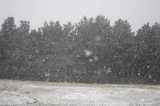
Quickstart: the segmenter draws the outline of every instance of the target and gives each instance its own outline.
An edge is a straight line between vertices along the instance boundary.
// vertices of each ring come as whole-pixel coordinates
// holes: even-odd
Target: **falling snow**
[[[84,51],[86,56],[88,57],[92,55],[94,53],[92,51],[85,49]]]

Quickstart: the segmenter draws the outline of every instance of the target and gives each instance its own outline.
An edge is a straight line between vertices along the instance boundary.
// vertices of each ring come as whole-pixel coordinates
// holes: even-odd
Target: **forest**
[[[9,17],[5,20],[1,26],[0,33],[0,79],[27,80],[42,81],[78,83],[95,83],[108,84],[106,83],[115,84],[160,84],[160,24],[156,22],[152,26],[148,23],[145,24],[134,33],[130,24],[127,20],[118,19],[114,24],[115,25],[111,25],[109,19],[102,15],[99,15],[94,18],[89,18],[85,16],[78,22],[76,23],[69,22],[65,24],[62,24],[58,21],[44,22],[43,26],[36,29],[30,29],[30,23],[26,20],[21,20],[19,25],[15,25],[14,17]]]

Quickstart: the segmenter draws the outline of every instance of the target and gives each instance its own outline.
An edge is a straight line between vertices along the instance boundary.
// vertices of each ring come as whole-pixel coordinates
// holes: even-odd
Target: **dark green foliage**
[[[17,32],[16,27],[14,23],[14,18],[12,17],[8,17],[4,22],[2,25],[0,37],[0,74],[1,78],[11,78],[13,77],[11,76],[16,74],[14,70],[15,66],[14,68],[15,57],[16,43],[16,34]]]
[[[20,21],[20,25],[18,28],[14,23],[14,17],[8,17],[4,22],[1,29],[0,34],[0,78],[10,79],[29,80],[55,81],[58,82],[72,82],[95,83],[131,83],[154,84],[160,84],[160,24],[156,23],[152,26],[146,24],[138,30],[136,35],[131,29],[131,26],[127,20],[117,20],[113,26],[110,25],[110,21],[102,15],[100,15],[95,18],[89,18],[85,17],[80,20],[77,24],[73,24],[69,21],[67,24],[61,25],[59,21],[53,22],[45,22],[43,26],[37,30],[30,30],[30,26],[28,21]]]
[[[138,81],[142,82],[143,83],[159,83],[160,69],[160,63],[159,65],[160,59],[160,42],[159,44],[160,36],[160,25],[158,24],[157,23],[152,26],[149,25],[149,23],[147,24],[145,24],[142,28],[138,30],[137,35],[135,39],[136,47],[135,66],[135,73],[138,74],[137,77]]]

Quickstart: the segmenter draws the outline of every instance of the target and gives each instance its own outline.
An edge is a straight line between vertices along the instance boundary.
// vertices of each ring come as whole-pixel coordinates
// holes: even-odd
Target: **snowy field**
[[[160,106],[160,86],[134,85],[126,85],[98,84],[80,84],[60,83],[40,82],[24,81],[2,80],[0,80],[0,106],[10,105],[19,106],[29,105],[34,106],[65,106],[118,106]]]

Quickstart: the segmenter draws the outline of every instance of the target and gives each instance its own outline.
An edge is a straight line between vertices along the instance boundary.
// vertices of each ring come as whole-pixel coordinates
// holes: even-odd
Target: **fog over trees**
[[[160,84],[160,24],[156,22],[153,26],[148,23],[144,24],[137,32],[133,32],[131,26],[127,20],[118,19],[114,25],[110,25],[110,21],[104,15],[99,15],[94,18],[90,18],[84,17],[78,22],[74,24],[70,22],[62,25],[59,21],[53,22],[44,22],[43,26],[38,28],[38,30],[30,29],[30,23],[25,20],[20,21],[20,25],[15,25],[13,17],[8,17],[4,22],[1,27],[0,34],[0,78],[3,79],[28,80],[55,81],[53,82],[67,82],[90,83],[121,83],[156,84]]]

